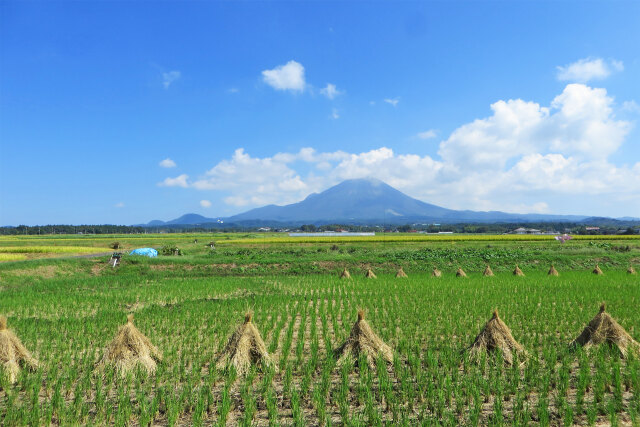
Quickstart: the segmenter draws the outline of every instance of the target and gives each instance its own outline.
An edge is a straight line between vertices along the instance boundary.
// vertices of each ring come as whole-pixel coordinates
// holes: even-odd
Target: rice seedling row
[[[357,277],[345,282],[335,275],[242,277],[174,277],[145,279],[137,275],[51,278],[3,290],[3,308],[12,328],[41,364],[36,371],[21,370],[15,386],[2,377],[0,417],[8,424],[149,424],[367,424],[414,422],[456,424],[531,422],[545,424],[636,421],[640,408],[639,360],[633,356],[623,359],[607,347],[570,352],[567,347],[596,312],[600,302],[605,300],[616,318],[636,340],[640,332],[636,310],[640,296],[638,280],[621,272],[607,274],[606,279],[584,272],[566,273],[555,279],[540,273],[518,278],[501,272],[495,278],[415,277],[410,271],[408,280],[383,274],[375,281]],[[165,355],[153,375],[138,369],[123,377],[110,368],[98,374],[94,366],[129,311],[136,313],[136,325]],[[274,355],[275,365],[263,370],[254,367],[244,376],[215,367],[215,359],[248,309],[254,312],[253,322],[263,334],[267,348]],[[465,351],[496,306],[529,356],[511,367],[490,355],[473,362]],[[391,365],[380,360],[372,367],[362,361],[338,365],[332,352],[347,338],[359,307],[363,309],[379,337],[394,348],[395,358]]]

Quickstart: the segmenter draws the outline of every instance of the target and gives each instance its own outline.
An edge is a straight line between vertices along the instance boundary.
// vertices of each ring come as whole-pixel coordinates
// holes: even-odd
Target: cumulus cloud
[[[549,107],[542,107],[538,103],[519,100],[499,101],[491,105],[493,113],[490,117],[473,121],[458,128],[440,145],[439,154],[446,163],[454,167],[477,170],[488,170],[503,169],[511,159],[535,153],[550,152],[561,153],[575,156],[581,159],[600,159],[608,156],[619,148],[631,126],[629,122],[614,119],[612,109],[613,99],[608,96],[605,89],[595,89],[582,84],[568,84],[560,95],[556,96]]]
[[[389,104],[393,106],[393,107],[397,107],[397,106],[399,102],[399,98],[386,98],[385,97],[384,102]]]
[[[420,132],[416,135],[419,139],[423,139],[423,140],[435,138],[437,136],[437,132],[435,130],[431,129],[429,129],[429,130],[421,132]]]
[[[337,96],[343,93],[341,92],[343,91],[339,91],[334,84],[328,83],[324,89],[323,87],[320,91],[321,94],[332,100]]]
[[[201,200],[200,202],[200,206],[206,208],[208,208],[212,206],[212,203],[208,200]]]
[[[168,187],[178,187],[187,188],[189,185],[187,181],[189,175],[183,174],[180,175],[174,178],[167,177],[165,180],[158,184],[159,186]]]
[[[636,113],[640,112],[640,105],[633,100],[629,101],[625,101],[622,103],[621,110],[624,112]]]
[[[340,116],[338,111],[335,107],[334,109],[333,107],[331,117],[333,119],[338,119]]]
[[[169,158],[167,158],[159,162],[159,166],[165,168],[173,168],[177,166],[175,162],[171,159]]]
[[[262,71],[263,81],[276,90],[280,90],[303,91],[306,86],[304,68],[301,64],[293,60],[292,60],[283,65],[279,65],[273,69]]]
[[[607,78],[614,72],[619,71],[623,71],[624,67],[622,61],[611,60],[607,61],[600,58],[594,58],[588,57],[564,66],[557,66],[557,78],[561,81],[568,81],[585,83],[594,80],[599,80]]]
[[[168,89],[172,83],[179,79],[181,76],[181,72],[179,71],[171,71],[169,72],[163,72],[162,75],[163,85],[164,89]]]
[[[292,203],[347,179],[373,177],[381,180],[413,197],[442,206],[455,209],[500,210],[511,212],[554,212],[594,214],[603,206],[595,196],[606,195],[608,206],[618,206],[626,213],[640,210],[640,162],[630,165],[615,165],[608,159],[623,143],[631,127],[631,123],[615,118],[613,100],[606,91],[581,84],[569,84],[548,106],[519,99],[498,101],[491,105],[491,115],[459,126],[439,144],[438,157],[397,152],[387,147],[352,153],[343,151],[321,152],[308,147],[295,152],[281,152],[268,157],[253,157],[242,148],[237,149],[231,157],[221,161],[195,181],[189,183],[186,175],[167,179],[161,185],[188,187],[209,191],[223,191],[224,203],[239,207]],[[574,212],[571,208],[593,199],[593,212]]]
[[[120,202],[116,204],[115,203],[114,207],[119,208],[124,208],[125,206],[124,202]]]

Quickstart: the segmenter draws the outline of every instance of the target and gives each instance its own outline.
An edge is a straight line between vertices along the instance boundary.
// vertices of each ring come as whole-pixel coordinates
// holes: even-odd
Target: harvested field
[[[294,254],[300,261],[287,260],[290,270],[261,270],[263,253],[257,248],[233,255],[185,256],[175,260],[125,260],[119,268],[95,269],[96,261],[81,259],[60,262],[1,266],[3,313],[9,317],[9,327],[38,362],[37,370],[21,369],[14,383],[0,374],[0,418],[8,425],[38,424],[231,425],[320,425],[439,424],[631,424],[640,414],[640,359],[634,352],[635,345],[628,345],[623,358],[619,349],[591,338],[592,346],[569,346],[593,320],[603,300],[616,323],[628,336],[616,331],[615,337],[640,340],[640,318],[636,315],[640,296],[640,278],[626,272],[632,252],[615,266],[609,258],[604,276],[592,275],[593,259],[576,271],[565,265],[559,277],[548,277],[549,262],[525,263],[526,277],[513,277],[514,258],[491,258],[492,278],[483,277],[487,264],[483,259],[466,261],[459,255],[422,265],[392,261],[371,250],[368,256],[381,262],[351,261],[338,251],[326,252],[335,257],[331,270],[304,270],[315,249]],[[135,312],[135,328],[148,339],[143,346],[125,347],[127,369],[124,376],[113,362],[95,369],[130,312]],[[502,323],[496,330],[487,321],[498,306]],[[485,325],[491,332],[480,337],[476,352],[467,351]],[[211,268],[213,256],[218,264],[232,264],[236,267],[225,271]],[[366,327],[356,320],[359,308],[365,312]],[[465,268],[466,280],[455,277],[459,265]],[[346,265],[351,273],[350,281],[339,278]],[[430,276],[435,265],[442,274],[438,280]],[[56,274],[44,275],[42,268],[55,267]],[[364,277],[370,266],[378,280]],[[409,277],[395,279],[400,267]],[[253,312],[250,322],[241,322],[247,312]],[[139,354],[145,362],[130,362]],[[410,254],[406,247],[394,253]],[[155,369],[148,369],[153,354]],[[152,270],[153,264],[170,266]],[[255,339],[254,327],[263,343]]]

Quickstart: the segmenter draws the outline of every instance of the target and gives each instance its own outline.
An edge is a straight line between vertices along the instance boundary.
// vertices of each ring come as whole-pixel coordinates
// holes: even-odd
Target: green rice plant
[[[350,243],[339,251],[323,250],[321,244],[257,247],[229,245],[219,248],[215,259],[176,240],[190,255],[160,260],[140,259],[116,269],[97,270],[104,260],[77,259],[0,264],[2,311],[8,315],[8,326],[42,365],[37,371],[22,370],[14,386],[0,373],[0,418],[7,425],[213,424],[319,425],[337,421],[341,424],[424,424],[458,425],[613,422],[632,420],[640,407],[640,361],[631,353],[626,359],[604,348],[565,350],[589,321],[603,299],[614,318],[637,340],[640,322],[636,314],[640,291],[637,278],[624,273],[623,261],[638,254],[632,242],[629,253],[584,243],[547,248],[548,242],[494,242],[491,249],[481,242],[397,242],[397,246]],[[163,360],[152,375],[139,369],[123,377],[113,368],[96,374],[93,367],[129,312],[136,312],[136,325],[163,353]],[[215,362],[237,322],[250,307],[276,365],[253,369],[240,377],[233,369],[217,370]],[[348,337],[357,308],[363,308],[377,334],[395,350],[392,364],[378,358],[371,368],[363,359],[337,364],[332,352]],[[528,355],[510,365],[489,353],[473,361],[465,351],[496,306]],[[605,276],[597,278],[584,269],[584,260],[598,253],[610,263]],[[546,277],[547,261],[554,256],[564,259],[559,277]],[[369,259],[379,273],[377,281],[366,280],[356,273]],[[350,281],[339,280],[335,273],[345,261],[354,274]],[[470,278],[461,282],[453,276],[459,256]],[[495,275],[490,281],[481,277],[485,257],[491,260]],[[528,274],[516,280],[509,274],[515,259]],[[410,277],[401,282],[392,277],[397,265],[403,265]],[[435,262],[445,275],[433,280],[428,274]],[[141,241],[117,237],[124,245]],[[35,245],[58,245],[54,240],[41,243]]]
[[[27,256],[21,253],[0,253],[0,262],[5,261],[17,261],[27,259]]]
[[[107,252],[109,248],[102,248],[83,246],[4,246],[0,248],[0,254],[17,254],[40,253],[65,254],[73,254],[94,253]]]

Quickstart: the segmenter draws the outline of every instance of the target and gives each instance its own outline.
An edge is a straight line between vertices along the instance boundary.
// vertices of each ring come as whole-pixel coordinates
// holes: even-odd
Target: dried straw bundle
[[[0,366],[8,375],[10,383],[15,383],[20,370],[20,365],[29,369],[34,370],[38,367],[38,361],[34,359],[15,334],[7,329],[7,319],[0,315]]]
[[[600,312],[592,319],[579,336],[569,346],[573,348],[580,346],[586,349],[596,345],[606,344],[617,347],[625,358],[630,349],[640,350],[640,344],[631,337],[622,326],[605,311],[605,304],[603,303],[600,308]]]
[[[388,362],[393,362],[393,350],[378,337],[373,331],[365,319],[363,310],[358,310],[358,319],[353,326],[349,336],[345,342],[334,352],[338,363],[344,363],[345,359],[350,359],[357,363],[360,355],[364,355],[370,367],[375,368],[377,358],[381,357]]]
[[[508,326],[499,318],[498,311],[494,310],[492,318],[486,324],[473,343],[469,348],[472,358],[478,359],[482,353],[498,351],[502,352],[503,360],[508,364],[512,364],[514,353],[521,355],[526,355],[524,348],[514,339]]]
[[[592,273],[596,275],[602,275],[604,274],[602,270],[600,268],[598,264],[597,263]]]
[[[406,273],[404,271],[402,267],[397,271],[395,278],[406,278],[408,277]]]
[[[550,276],[559,276],[559,272],[557,271],[553,265],[552,264],[548,272],[549,277]]]
[[[634,270],[633,266],[629,266],[627,270],[627,273],[633,275],[637,274],[635,268]]]
[[[245,374],[252,365],[272,365],[273,361],[262,338],[260,333],[252,322],[252,313],[248,312],[245,316],[244,323],[238,327],[228,341],[223,351],[216,360],[216,366],[220,369],[225,369],[233,365],[239,375]]]
[[[121,326],[116,335],[107,348],[102,359],[98,364],[98,367],[102,367],[108,364],[113,366],[122,374],[134,369],[136,365],[142,366],[147,372],[151,373],[155,371],[156,367],[156,361],[162,361],[162,353],[152,344],[150,340],[137,329],[133,323],[134,314],[129,314],[125,325]]]
[[[374,272],[370,269],[369,268],[365,274],[365,277],[371,279],[377,279],[377,276],[373,273]]]
[[[487,277],[491,277],[495,275],[494,274],[492,270],[489,265],[487,265],[483,273],[483,276]]]
[[[521,277],[525,276],[525,275],[521,269],[520,269],[518,265],[517,264],[513,272],[514,277],[515,276],[521,276]]]
[[[434,267],[432,271],[431,276],[434,277],[438,278],[442,276],[442,272],[435,267]]]
[[[459,267],[456,272],[456,277],[462,277],[466,278],[467,276],[463,269],[460,267]]]
[[[340,276],[341,279],[350,279],[351,277],[350,273],[349,272],[345,267],[341,273]]]

